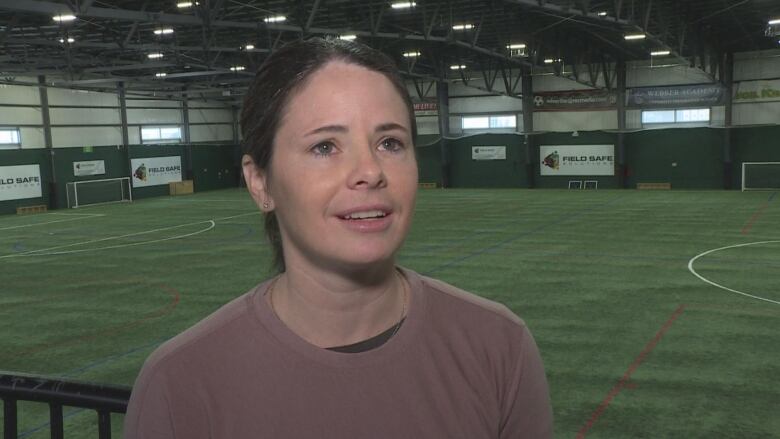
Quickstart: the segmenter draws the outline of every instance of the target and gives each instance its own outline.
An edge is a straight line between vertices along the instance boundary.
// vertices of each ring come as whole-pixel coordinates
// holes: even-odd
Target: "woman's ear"
[[[245,154],[242,158],[242,167],[245,181],[247,185],[247,189],[257,205],[264,212],[269,212],[274,210],[273,199],[268,191],[267,178],[267,172],[257,166],[250,155]]]

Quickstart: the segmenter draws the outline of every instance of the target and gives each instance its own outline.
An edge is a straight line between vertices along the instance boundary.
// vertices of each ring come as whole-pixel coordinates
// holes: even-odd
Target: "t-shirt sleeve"
[[[144,367],[135,384],[132,392],[124,422],[123,439],[170,439],[176,437],[174,432],[172,414],[166,392],[165,380],[160,373],[148,367]]]
[[[541,357],[535,342],[529,330],[523,325],[522,332],[521,350],[514,366],[514,373],[502,404],[502,423],[500,433],[500,439],[547,439],[553,437],[552,414],[548,386]]]

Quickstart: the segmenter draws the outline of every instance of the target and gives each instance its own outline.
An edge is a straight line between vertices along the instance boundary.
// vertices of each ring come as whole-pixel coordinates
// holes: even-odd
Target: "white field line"
[[[706,251],[692,258],[687,265],[690,272],[704,282],[727,291],[731,292],[751,298],[772,303],[775,304],[780,305],[780,301],[770,299],[750,294],[730,288],[724,286],[709,280],[698,274],[693,267],[694,262],[699,258],[712,253],[723,250],[754,245],[773,243],[780,243],[780,240],[772,240],[768,241],[763,241],[740,244],[722,247]]]
[[[215,221],[218,221],[236,218],[245,216],[254,215],[258,215],[262,213],[263,212],[257,211],[254,211],[246,213],[225,217],[217,218],[212,219]]]
[[[201,233],[214,228],[216,224],[214,220],[205,220],[201,221],[139,232],[87,241],[41,249],[15,254],[0,256],[0,259],[41,254],[64,254],[69,252],[59,252],[53,253],[50,251],[76,246],[101,242],[152,233],[184,227],[204,223],[212,224],[206,229],[196,232]],[[103,249],[124,247],[134,245],[138,245],[180,238],[194,235],[192,234],[182,235],[175,237],[143,242],[139,243],[125,244],[118,246],[104,247],[97,249],[88,249],[73,251],[73,253],[78,252]]]
[[[93,217],[101,217],[106,215],[104,214],[58,214],[61,215],[79,215],[79,217],[50,221],[20,225],[1,228],[0,227],[0,231],[5,230],[9,230],[28,227],[32,227],[42,225],[57,223],[75,221],[82,219],[87,219]]]

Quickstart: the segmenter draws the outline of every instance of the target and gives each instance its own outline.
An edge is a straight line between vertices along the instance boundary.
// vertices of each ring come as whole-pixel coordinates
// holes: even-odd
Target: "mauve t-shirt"
[[[358,353],[339,353],[311,345],[284,325],[265,300],[270,281],[261,284],[157,349],[147,360],[135,384],[125,420],[124,438],[235,439],[256,438],[386,438],[543,439],[552,437],[552,417],[548,388],[539,352],[525,323],[506,307],[406,269],[399,269],[409,282],[411,295],[406,320],[397,333],[381,347]]]

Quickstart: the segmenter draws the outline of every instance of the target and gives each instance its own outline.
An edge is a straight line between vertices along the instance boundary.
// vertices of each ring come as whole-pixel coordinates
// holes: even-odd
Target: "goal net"
[[[742,162],[742,191],[755,190],[780,190],[780,162]]]
[[[92,205],[119,202],[127,202],[132,201],[131,182],[129,177],[71,182],[67,182],[67,200],[69,208],[77,208]]]

